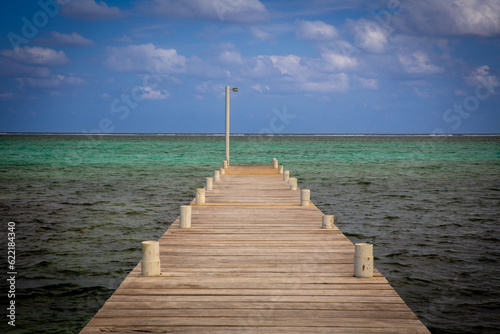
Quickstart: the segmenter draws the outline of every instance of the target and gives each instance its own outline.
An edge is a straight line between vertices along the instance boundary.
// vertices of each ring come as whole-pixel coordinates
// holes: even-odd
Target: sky
[[[301,133],[358,134],[500,133],[500,0],[494,0],[285,0],[141,0],[127,1],[105,0],[21,0],[1,2],[0,18],[0,132],[141,133],[224,133],[225,86],[237,87],[239,92],[231,92],[231,132],[269,134]]]

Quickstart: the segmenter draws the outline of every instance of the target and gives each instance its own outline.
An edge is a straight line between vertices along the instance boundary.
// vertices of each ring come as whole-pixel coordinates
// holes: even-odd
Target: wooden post
[[[286,169],[283,173],[283,179],[284,181],[288,181],[289,179],[289,171],[287,170]]]
[[[297,190],[297,179],[295,178],[289,178],[290,191],[291,190]]]
[[[278,174],[283,174],[283,165],[279,165],[278,168]]]
[[[228,167],[228,162],[229,161],[225,160],[223,162],[223,167],[224,169]]]
[[[278,160],[275,158],[273,158],[273,168],[276,168],[274,169],[278,168]]]
[[[180,206],[181,210],[179,222],[179,227],[182,228],[191,228],[191,206],[187,205],[182,205],[184,206]]]
[[[323,215],[322,220],[322,229],[333,229],[334,227],[334,216],[332,215]]]
[[[226,169],[222,168],[219,170],[220,174],[221,175],[225,174],[225,170]]]
[[[373,244],[365,243],[356,243],[355,246],[354,269],[354,277],[367,278],[373,277]]]
[[[159,251],[159,241],[142,241],[142,253],[141,272],[143,276],[160,276],[161,274],[160,262]]]
[[[197,189],[196,198],[196,204],[199,205],[205,205],[205,188],[199,188]]]
[[[309,206],[310,204],[310,190],[308,189],[301,189],[301,206]]]
[[[276,160],[277,162],[277,159],[276,158],[272,158],[272,165],[274,166]]]
[[[219,170],[215,170],[214,173],[214,180],[215,182],[220,181],[220,172]]]
[[[206,177],[206,190],[209,191],[213,190],[213,178],[211,177]]]

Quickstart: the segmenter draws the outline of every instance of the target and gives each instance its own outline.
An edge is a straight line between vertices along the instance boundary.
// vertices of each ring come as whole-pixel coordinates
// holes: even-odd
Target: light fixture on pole
[[[230,115],[229,117],[230,107],[230,91],[237,92],[238,92],[238,88],[230,88],[229,86],[225,86],[225,159],[229,165],[229,123]]]

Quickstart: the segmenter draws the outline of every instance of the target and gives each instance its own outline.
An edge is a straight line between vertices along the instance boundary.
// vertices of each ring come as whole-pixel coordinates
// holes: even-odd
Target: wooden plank
[[[145,277],[140,275],[140,262],[131,272],[102,308],[81,332],[96,333],[106,331],[127,333],[140,331],[170,333],[358,333],[429,333],[383,276],[375,269],[373,278],[365,279],[353,277],[353,263],[354,245],[336,228],[329,230],[321,229],[322,212],[312,204],[306,207],[300,206],[300,191],[291,191],[273,166],[230,166],[221,177],[221,181],[214,183],[214,191],[206,191],[206,205],[196,205],[192,202],[192,229],[179,229],[178,218],[159,240],[162,275],[158,277]]]
[[[338,327],[289,327],[285,326],[281,327],[249,326],[175,326],[164,327],[136,326],[131,327],[127,326],[117,326],[86,327],[81,333],[91,334],[107,332],[133,333],[142,332],[152,333],[201,334],[211,333],[226,334],[281,334],[285,333],[290,334],[326,334],[360,334],[360,328]],[[406,333],[419,334],[430,333],[426,328],[417,328],[413,327],[384,328],[370,328],[366,327],[362,328],[362,333],[371,334],[397,334]]]
[[[220,309],[267,310],[271,306],[276,310],[320,310],[341,311],[356,312],[372,311],[375,312],[381,311],[386,312],[403,312],[409,315],[409,309],[405,303],[386,303],[382,304],[366,303],[324,303],[316,302],[310,303],[284,302],[262,303],[264,302],[243,302],[239,301],[233,302],[229,301],[219,302],[221,301],[195,302],[184,301],[182,302],[167,302],[159,303],[155,301],[137,301],[133,303],[125,301],[107,301],[105,305],[101,310],[102,311],[109,309],[132,310],[147,310],[166,309],[164,310],[189,309],[201,310],[206,309]]]

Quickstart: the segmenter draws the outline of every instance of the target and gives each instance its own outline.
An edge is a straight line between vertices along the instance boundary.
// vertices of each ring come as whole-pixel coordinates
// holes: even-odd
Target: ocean
[[[179,206],[190,202],[207,177],[220,167],[224,156],[224,136],[215,135],[0,135],[0,200],[2,272],[0,285],[2,318],[0,333],[78,333],[100,308],[141,257],[141,241],[158,239],[179,214]],[[311,189],[311,200],[326,214],[335,214],[335,223],[352,242],[370,242],[374,244],[375,265],[432,333],[500,333],[500,136],[371,136],[278,135],[272,136],[241,135],[231,137],[231,164],[270,164],[274,156],[298,181],[299,187]],[[9,237],[15,236],[15,259],[13,268],[8,267]],[[7,309],[11,300],[15,300],[15,327],[8,325]],[[7,280],[15,270],[15,297],[6,298],[12,288]]]

